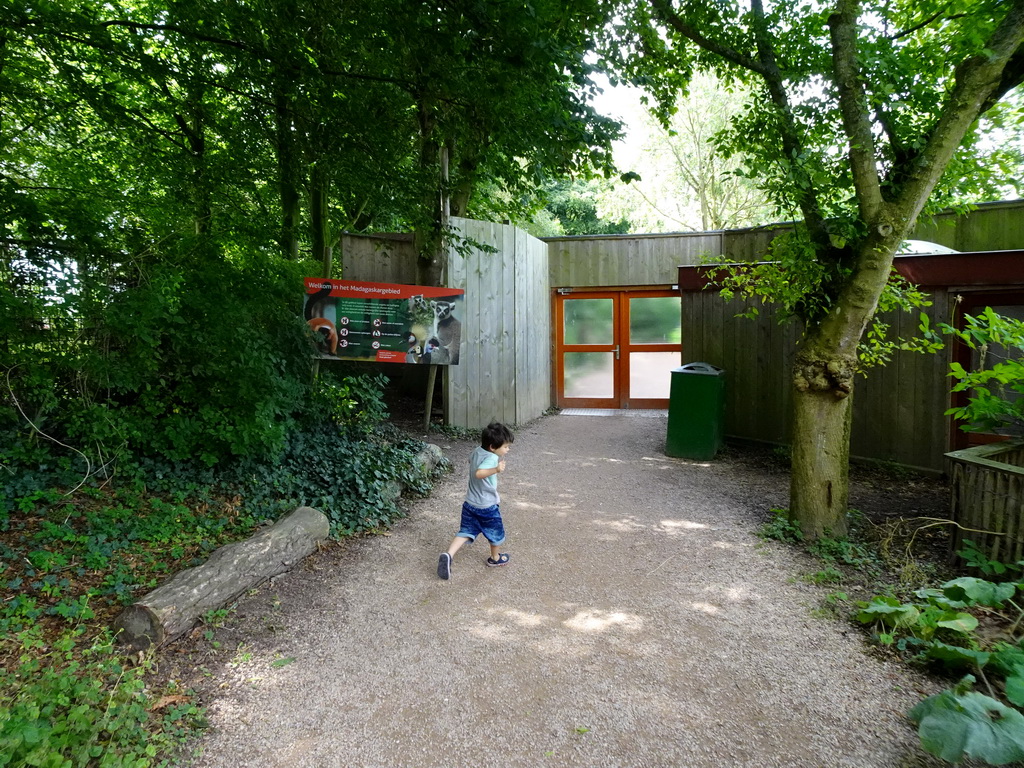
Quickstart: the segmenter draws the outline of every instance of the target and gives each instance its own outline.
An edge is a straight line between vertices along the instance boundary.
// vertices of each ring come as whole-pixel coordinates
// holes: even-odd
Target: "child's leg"
[[[490,548],[490,557],[487,562],[487,566],[504,565],[509,561],[509,556],[501,552],[500,548],[505,542],[506,537],[503,522],[497,505],[491,510],[491,514],[482,522],[483,535],[487,538]]]
[[[439,578],[446,580],[450,579],[452,563],[454,556],[457,552],[467,541],[471,541],[471,539],[465,536],[456,536],[453,540],[448,549],[439,556],[437,571]]]
[[[470,541],[469,537],[456,536],[451,543],[447,551],[447,552],[453,559],[455,555],[464,544]]]

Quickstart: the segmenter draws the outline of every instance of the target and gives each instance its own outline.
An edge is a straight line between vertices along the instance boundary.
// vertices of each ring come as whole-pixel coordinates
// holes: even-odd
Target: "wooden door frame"
[[[615,339],[619,336],[621,323],[621,294],[613,289],[600,288],[588,289],[567,289],[561,288],[555,290],[552,297],[553,304],[554,366],[554,376],[553,380],[554,400],[559,408],[571,407],[588,408],[618,408],[618,396],[621,384],[621,344],[615,345]],[[564,354],[568,352],[613,352],[616,348],[620,348],[619,359],[613,363],[612,374],[612,383],[613,393],[611,398],[566,398],[563,393],[564,369]],[[599,345],[568,345],[560,344],[564,327],[564,303],[567,298],[580,299],[612,299],[613,312],[612,321],[613,336],[611,343]]]
[[[566,287],[555,288],[552,292],[552,372],[552,401],[559,407],[634,409],[664,409],[668,407],[668,398],[628,398],[628,380],[629,356],[631,352],[679,352],[681,362],[682,344],[630,344],[630,299],[638,297],[682,297],[677,285],[635,285],[634,286]],[[605,399],[583,398],[566,398],[563,393],[564,369],[564,353],[575,351],[613,351],[617,346],[620,354],[613,366],[613,397]],[[613,343],[606,345],[588,345],[570,349],[559,343],[564,327],[564,301],[568,298],[613,298]]]

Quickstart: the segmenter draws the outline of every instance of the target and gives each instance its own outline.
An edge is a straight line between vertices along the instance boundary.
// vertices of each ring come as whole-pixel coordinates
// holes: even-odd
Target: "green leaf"
[[[1007,677],[1005,681],[1005,694],[1007,699],[1013,704],[1018,707],[1024,707],[1024,667],[1018,667],[1016,673]]]
[[[913,708],[909,714],[910,718],[919,724],[919,735],[923,747],[931,753],[949,762],[956,763],[967,757],[977,758],[993,765],[1001,765],[1024,759],[1024,715],[983,694],[971,692],[958,696],[949,690],[938,695],[930,697]]]
[[[996,583],[973,577],[962,577],[945,583],[942,587],[944,594],[951,599],[971,602],[992,607],[1001,607],[1005,601],[1013,597],[1016,590],[1014,584],[1010,582]]]
[[[869,604],[862,604],[862,609],[855,618],[862,623],[870,623],[876,621],[881,621],[888,626],[897,627],[904,627],[913,625],[920,615],[920,611],[912,604],[904,604],[892,597],[875,597]]]
[[[937,621],[937,626],[949,629],[966,634],[975,630],[978,626],[978,619],[970,614],[959,612],[961,613],[945,614],[948,618]]]
[[[991,653],[946,644],[938,641],[933,641],[924,653],[926,657],[944,662],[947,666],[958,667],[964,666],[969,667],[983,667],[988,663],[991,657]]]
[[[1005,646],[994,652],[991,659],[990,664],[1002,674],[1007,677],[1014,674],[1024,674],[1021,670],[1024,670],[1024,650],[1013,646]],[[1016,669],[1020,666],[1020,670]]]
[[[916,590],[914,593],[915,596],[927,601],[931,604],[945,609],[955,611],[966,607],[967,603],[963,601],[953,600],[947,597],[942,590],[930,588]]]

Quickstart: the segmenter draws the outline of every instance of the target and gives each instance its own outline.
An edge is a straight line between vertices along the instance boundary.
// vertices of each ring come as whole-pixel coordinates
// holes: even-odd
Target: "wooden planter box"
[[[990,444],[947,453],[952,488],[951,517],[960,527],[953,529],[953,553],[963,548],[963,539],[969,539],[992,560],[1008,563],[1024,560],[1024,442],[1015,440]]]

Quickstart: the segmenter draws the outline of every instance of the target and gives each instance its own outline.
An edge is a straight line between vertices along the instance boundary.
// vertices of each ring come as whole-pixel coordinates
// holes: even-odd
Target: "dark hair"
[[[514,442],[514,436],[509,428],[503,424],[498,422],[492,422],[481,432],[481,447],[488,450],[494,449]]]

